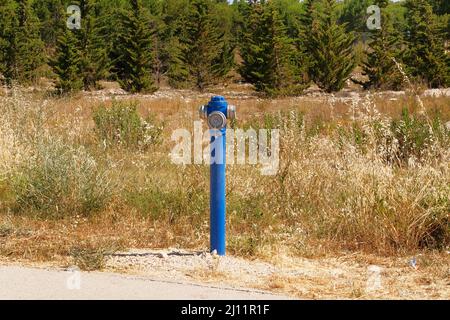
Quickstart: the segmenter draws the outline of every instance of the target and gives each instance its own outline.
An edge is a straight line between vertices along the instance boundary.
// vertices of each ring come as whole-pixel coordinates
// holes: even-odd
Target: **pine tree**
[[[181,87],[188,77],[188,71],[183,61],[183,45],[180,40],[180,36],[184,30],[184,17],[188,8],[188,0],[168,0],[163,2],[161,12],[161,24],[158,30],[158,36],[159,46],[158,55],[161,65],[159,72],[160,75],[165,75],[168,79],[170,85],[174,87]]]
[[[315,62],[313,58],[310,53],[314,50],[312,40],[311,33],[317,21],[316,18],[316,14],[318,7],[318,0],[303,0],[303,12],[300,16],[299,36],[300,49],[303,53],[304,60],[308,75],[310,76],[314,68]]]
[[[103,41],[102,28],[99,22],[94,15],[95,6],[93,0],[81,0],[74,3],[80,6],[82,18],[81,23],[81,29],[74,31],[79,40],[80,66],[80,74],[82,78],[84,90],[88,90],[98,88],[98,81],[105,77],[108,69],[107,53],[106,46]]]
[[[92,0],[82,0],[71,3],[79,6],[81,11],[81,28],[71,30],[65,25],[60,25],[56,48],[56,55],[51,64],[58,78],[56,86],[62,93],[77,91],[81,89],[88,90],[98,88],[98,81],[104,78],[108,69],[107,52],[106,47],[102,39],[101,28],[99,23],[94,16],[94,5]],[[62,6],[58,8],[65,13],[65,10]]]
[[[40,38],[39,29],[39,21],[34,14],[29,0],[18,0],[16,3],[12,1],[6,1],[0,7],[0,11],[2,14],[2,31],[0,31],[0,61],[2,72],[8,84],[15,80],[21,83],[27,83],[36,80],[38,68],[42,66],[45,61],[44,46]]]
[[[167,76],[170,83],[176,86],[179,81],[187,76],[182,68],[181,51],[181,44],[179,40],[179,36],[183,30],[183,26],[180,22],[183,15],[182,10],[187,8],[185,1],[173,0],[162,1],[156,0],[147,0],[146,4],[150,9],[152,24],[152,28],[154,31],[152,38],[153,62],[153,74],[159,86]]]
[[[248,16],[243,28],[243,34],[241,38],[240,51],[240,55],[242,59],[242,64],[239,71],[244,80],[254,85],[257,91],[263,91],[264,87],[264,78],[268,78],[264,74],[268,72],[268,56],[267,58],[268,36],[269,32],[266,23],[262,22],[265,14],[263,5],[258,3],[251,3],[249,0],[251,6],[250,10],[246,12]]]
[[[240,49],[240,53],[243,61],[240,70],[240,72],[243,78],[254,85],[256,90],[264,92],[270,95],[296,95],[301,93],[306,86],[304,82],[300,54],[295,45],[292,39],[287,36],[287,31],[286,27],[281,19],[277,10],[271,3],[252,3],[249,17],[245,29]]]
[[[434,17],[430,3],[426,0],[407,0],[405,4],[407,11],[407,16],[408,28],[406,38],[408,48],[405,54],[404,62],[406,63],[408,72],[414,77],[427,83],[429,87],[433,88],[446,86],[450,85],[450,68],[449,57],[445,51],[443,35],[440,33]]]
[[[150,27],[150,23],[149,14],[142,5],[140,0],[130,0],[131,8],[128,12],[121,13],[122,24],[119,36],[119,56],[116,62],[118,80],[122,88],[127,91],[135,93],[138,92],[144,92],[151,93],[157,90],[152,76],[153,64],[152,40],[153,32]]]
[[[79,50],[80,46],[79,40],[74,32],[68,28],[63,28],[61,31],[57,41],[56,56],[51,62],[54,71],[58,78],[56,84],[56,88],[61,94],[79,91],[83,86],[83,78],[81,72],[81,61],[80,59],[81,55]]]
[[[223,34],[221,44],[220,42],[221,47],[219,56],[213,61],[214,71],[218,78],[225,81],[230,79],[230,72],[235,66],[235,54],[237,46],[237,41],[233,39],[233,20],[234,16],[233,10],[227,1],[216,1],[219,3],[214,6],[215,9],[213,14],[216,18],[220,34]]]
[[[171,83],[176,86],[193,86],[201,91],[222,77],[226,72],[224,63],[228,62],[223,55],[225,42],[224,33],[220,31],[217,21],[214,16],[213,7],[213,2],[210,0],[192,0],[189,4],[187,13],[183,18],[184,29],[179,38],[181,48],[180,55],[180,64],[175,75],[176,79],[172,78]]]
[[[45,43],[46,48],[53,50],[56,46],[58,37],[60,33],[61,28],[65,26],[66,22],[66,14],[64,9],[64,5],[62,0],[41,0],[37,1],[32,1],[32,6],[37,16],[40,21],[40,32],[42,41]]]
[[[120,64],[121,52],[122,47],[121,42],[123,31],[122,19],[124,15],[124,9],[125,3],[119,2],[116,0],[114,2],[110,0],[97,0],[95,9],[96,15],[96,32],[98,39],[99,37],[106,55],[105,78],[112,81],[117,81],[119,77],[118,76],[121,66]]]
[[[368,17],[367,10],[368,7],[373,4],[376,4],[376,1],[370,0],[344,0],[343,3],[342,13],[339,18],[340,22],[346,23],[347,29],[349,31],[353,31],[358,34],[358,36],[360,39],[362,35],[366,30],[366,22]]]
[[[158,87],[159,87],[162,81],[162,78],[165,72],[165,61],[166,57],[165,52],[165,46],[166,44],[165,37],[169,28],[165,23],[163,17],[163,2],[156,0],[147,0],[146,4],[149,9],[151,16],[151,20],[152,24],[151,29],[155,31],[152,36],[153,65],[152,72],[157,83]]]
[[[441,15],[450,14],[450,2],[447,0],[429,0],[433,8],[433,13],[434,11],[437,15]]]
[[[9,0],[5,0],[0,3],[0,72],[5,83],[10,84],[13,79],[15,78],[17,45],[16,32],[18,24],[17,16],[15,13],[15,5],[13,1]]]
[[[398,69],[394,60],[398,55],[397,49],[398,45],[398,37],[395,35],[389,14],[385,11],[390,1],[386,0],[376,0],[375,4],[379,6],[382,14],[381,19],[381,29],[371,30],[369,48],[366,52],[367,58],[363,65],[363,74],[368,76],[369,80],[364,83],[362,83],[365,89],[401,90],[403,81],[403,77]]]
[[[24,83],[36,80],[37,72],[38,68],[42,66],[45,62],[44,44],[40,37],[39,21],[32,11],[30,0],[18,0],[18,21],[19,23],[17,33],[17,65],[19,72],[17,78],[19,81]]]
[[[341,90],[344,86],[346,81],[350,76],[355,66],[355,58],[353,48],[353,43],[355,38],[352,32],[347,32],[344,24],[338,24],[337,19],[336,0],[320,0],[320,10],[317,10],[312,20],[312,28],[308,36],[309,48],[313,63],[310,69],[310,77],[319,87],[327,92],[333,92]]]
[[[315,14],[316,7],[317,9],[318,0],[305,0],[301,3],[303,3],[303,12],[300,18],[301,23],[302,27],[302,31],[303,35],[307,35],[309,30],[310,31],[311,31],[315,17],[314,12]]]

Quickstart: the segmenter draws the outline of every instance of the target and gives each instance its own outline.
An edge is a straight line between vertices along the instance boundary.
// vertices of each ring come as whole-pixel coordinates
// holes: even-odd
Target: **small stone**
[[[163,252],[159,254],[159,257],[165,259],[169,258],[168,257],[168,254],[165,252]]]

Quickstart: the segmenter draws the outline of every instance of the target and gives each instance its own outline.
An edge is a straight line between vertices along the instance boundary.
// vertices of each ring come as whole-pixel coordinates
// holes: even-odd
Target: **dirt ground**
[[[340,257],[308,259],[302,258],[275,257],[273,262],[252,261],[230,256],[220,257],[208,253],[177,250],[144,250],[140,249],[116,254],[109,257],[106,266],[106,270],[161,279],[226,285],[234,287],[245,287],[265,290],[302,299],[450,299],[450,275],[449,252],[438,255],[420,255],[416,257],[386,258],[356,254],[344,254]]]

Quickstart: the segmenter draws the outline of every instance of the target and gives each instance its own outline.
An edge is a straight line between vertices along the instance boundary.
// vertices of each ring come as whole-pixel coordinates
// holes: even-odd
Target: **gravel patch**
[[[112,269],[125,270],[160,278],[176,280],[185,280],[186,276],[196,278],[207,278],[214,275],[221,275],[231,280],[238,279],[244,283],[255,283],[274,276],[295,277],[309,275],[307,264],[302,267],[291,266],[289,268],[282,265],[278,266],[266,262],[247,260],[231,256],[219,256],[211,254],[207,252],[189,251],[173,249],[169,250],[143,250],[135,249],[127,252],[120,252],[109,256],[106,263],[106,267]],[[317,270],[311,269],[311,274],[317,275]]]

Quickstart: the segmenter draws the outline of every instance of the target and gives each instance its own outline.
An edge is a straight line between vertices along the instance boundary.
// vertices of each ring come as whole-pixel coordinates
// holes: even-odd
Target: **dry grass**
[[[292,264],[291,267],[302,271],[302,276],[294,276],[283,273],[266,277],[262,283],[254,284],[254,287],[280,293],[288,294],[299,298],[316,299],[448,299],[450,295],[448,284],[449,271],[447,262],[448,258],[442,255],[431,254],[422,256],[424,260],[433,261],[432,263],[439,266],[439,271],[430,268],[424,263],[418,262],[419,269],[414,269],[409,266],[406,258],[395,259],[389,258],[375,258],[378,263],[371,263],[374,257],[367,255],[356,255],[345,255],[338,258],[315,259],[307,262],[301,261]],[[370,265],[375,265],[381,269],[379,277],[379,287],[371,287],[372,274],[368,270]]]
[[[381,255],[402,255],[421,250],[448,250],[449,232],[450,156],[448,131],[438,137],[435,130],[419,155],[413,152],[399,158],[395,132],[391,130],[392,119],[400,119],[402,110],[406,108],[414,118],[419,108],[414,97],[390,94],[361,97],[345,93],[340,96],[325,96],[270,100],[261,99],[246,91],[230,92],[234,88],[226,88],[230,103],[237,104],[239,112],[238,127],[272,126],[281,128],[281,166],[278,175],[271,177],[261,176],[257,166],[231,166],[228,171],[228,251],[236,255],[269,259],[288,249],[287,255],[307,257],[326,256],[344,250]],[[44,100],[36,94],[15,93],[1,98],[0,139],[0,255],[15,259],[42,261],[56,260],[66,263],[87,255],[86,269],[101,267],[101,257],[96,261],[96,254],[121,248],[153,248],[176,247],[191,249],[206,249],[208,245],[208,168],[204,166],[178,167],[170,163],[168,154],[174,145],[170,140],[172,130],[180,127],[192,129],[198,106],[205,103],[210,95],[181,91],[164,91],[157,96],[120,96],[116,99],[137,101],[139,114],[144,118],[153,115],[155,123],[164,127],[161,144],[156,144],[144,151],[119,147],[106,149],[96,135],[92,111],[101,104],[112,105],[108,96],[82,94],[69,98]],[[56,143],[69,147],[71,158],[90,164],[82,170],[73,170],[63,161],[56,177],[63,178],[64,172],[73,177],[54,202],[66,204],[63,216],[51,214],[56,208],[19,205],[24,189],[16,187],[25,169],[43,165],[36,158],[39,145]],[[427,111],[427,120],[440,116],[439,130],[443,130],[442,124],[450,120],[449,97],[424,97],[423,101]],[[98,191],[94,185],[88,190],[83,189],[87,177],[104,177],[102,195],[108,196],[90,210],[73,205]],[[48,190],[54,180],[38,180],[34,197],[39,197],[39,190]],[[289,286],[289,279],[268,279],[269,287]],[[362,295],[355,283],[354,298]],[[45,204],[49,196],[39,199]]]

